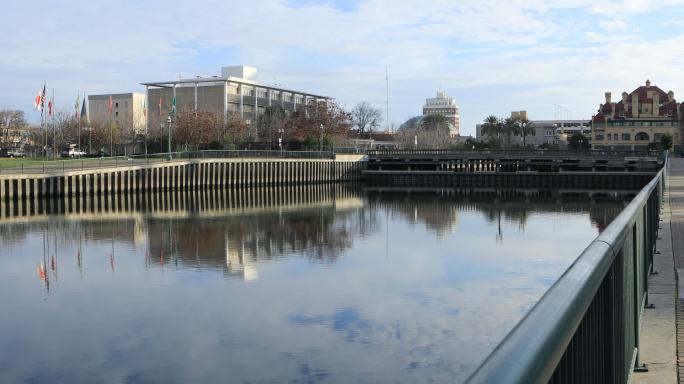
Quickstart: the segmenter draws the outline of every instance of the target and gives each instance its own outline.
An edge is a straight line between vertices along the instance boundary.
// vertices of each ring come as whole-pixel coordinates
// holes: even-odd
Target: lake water
[[[318,186],[150,196],[124,196],[113,202],[61,202],[64,214],[0,218],[0,383],[133,383],[412,382],[462,382],[535,303],[599,232],[619,213],[633,195],[519,191],[431,189],[404,190],[342,186]]]

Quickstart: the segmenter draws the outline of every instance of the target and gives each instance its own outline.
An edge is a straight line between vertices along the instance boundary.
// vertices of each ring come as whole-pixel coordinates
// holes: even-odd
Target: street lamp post
[[[497,136],[498,146],[500,150],[501,148],[501,131],[503,127],[504,120],[500,118],[497,121]]]
[[[172,119],[170,115],[168,115],[166,120],[168,133],[168,158],[169,160],[172,158],[171,153],[171,138],[172,132],[171,134],[172,126]]]
[[[279,148],[282,156],[283,147],[282,143],[283,139],[284,129],[280,128],[279,130],[278,128],[279,135],[280,135],[278,140],[279,146]]]
[[[320,124],[320,132],[319,145],[319,149],[322,154],[323,150],[322,152],[323,147],[323,132],[324,128],[323,124]]]

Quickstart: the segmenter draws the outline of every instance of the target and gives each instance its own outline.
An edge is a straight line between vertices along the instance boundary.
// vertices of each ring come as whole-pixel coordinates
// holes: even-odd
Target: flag
[[[161,116],[162,112],[162,97],[160,96],[158,104],[158,115]]]
[[[80,90],[74,105],[74,118],[77,120],[79,120],[78,107],[79,109],[80,101]]]
[[[86,98],[84,94],[84,100],[83,98],[82,105],[80,114],[80,118],[82,119],[86,119],[83,121],[87,121],[87,117],[86,102]]]
[[[54,113],[54,91],[53,89],[53,94],[48,103],[48,116],[52,117]]]
[[[174,95],[172,103],[172,112],[175,116],[176,112],[176,98]]]
[[[108,114],[111,115],[112,113],[112,104],[113,104],[112,100],[112,96],[110,94],[108,102]]]
[[[46,86],[45,84],[44,84],[40,98],[40,104],[41,116],[43,115],[43,111],[45,106]]]
[[[34,100],[34,110],[40,110],[42,105],[42,94],[40,88],[39,91]]]

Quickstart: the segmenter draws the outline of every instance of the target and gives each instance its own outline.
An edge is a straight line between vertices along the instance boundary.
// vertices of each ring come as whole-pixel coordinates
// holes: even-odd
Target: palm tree
[[[444,115],[440,114],[431,114],[424,117],[421,122],[420,127],[427,130],[433,130],[437,129],[446,131],[448,134],[449,128],[449,124],[448,120]]]
[[[529,135],[535,135],[535,128],[533,122],[532,122],[526,118],[522,118],[517,120],[517,128],[515,134],[522,137],[523,141],[523,147],[526,147],[526,137]]]
[[[499,147],[500,147],[500,135],[502,126],[499,122],[499,118],[493,115],[489,115],[484,119],[484,123],[481,127],[481,133],[484,135],[489,136],[491,140],[496,139]]]
[[[518,129],[518,118],[510,117],[505,119],[503,126],[503,131],[506,137],[506,146],[510,148],[511,140],[511,136],[516,135],[517,135]]]

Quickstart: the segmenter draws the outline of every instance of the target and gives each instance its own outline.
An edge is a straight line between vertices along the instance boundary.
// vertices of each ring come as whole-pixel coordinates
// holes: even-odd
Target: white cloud
[[[609,33],[621,32],[626,30],[627,29],[627,25],[625,21],[615,19],[617,20],[606,20],[600,21],[600,26],[604,29]]]
[[[6,7],[5,32],[0,38],[0,80],[7,92],[0,96],[0,105],[28,109],[37,85],[46,79],[68,109],[78,89],[94,93],[139,90],[138,82],[200,74],[217,74],[221,65],[244,63],[258,67],[262,80],[335,96],[348,106],[365,99],[380,106],[384,105],[384,67],[390,66],[390,114],[397,120],[418,112],[425,98],[441,87],[471,109],[461,108],[466,132],[483,116],[508,106],[533,111],[540,96],[532,97],[528,91],[541,92],[571,85],[563,103],[577,105],[589,117],[604,90],[633,86],[648,77],[667,79],[673,89],[683,86],[684,76],[675,71],[684,52],[679,36],[674,32],[669,38],[646,42],[638,34],[639,18],[629,19],[630,15],[661,11],[682,1],[623,1],[604,6],[593,1],[519,0],[484,2],[366,0],[342,11],[331,3],[307,1],[303,6],[284,0],[265,0],[245,5],[236,1],[152,2],[87,3],[77,0],[65,0],[60,7],[38,8],[32,3],[14,2]],[[574,98],[585,97],[586,91],[596,93],[596,100],[580,102]],[[490,94],[471,101],[472,93]],[[539,107],[539,115],[550,111]],[[620,39],[609,36],[620,32]]]

